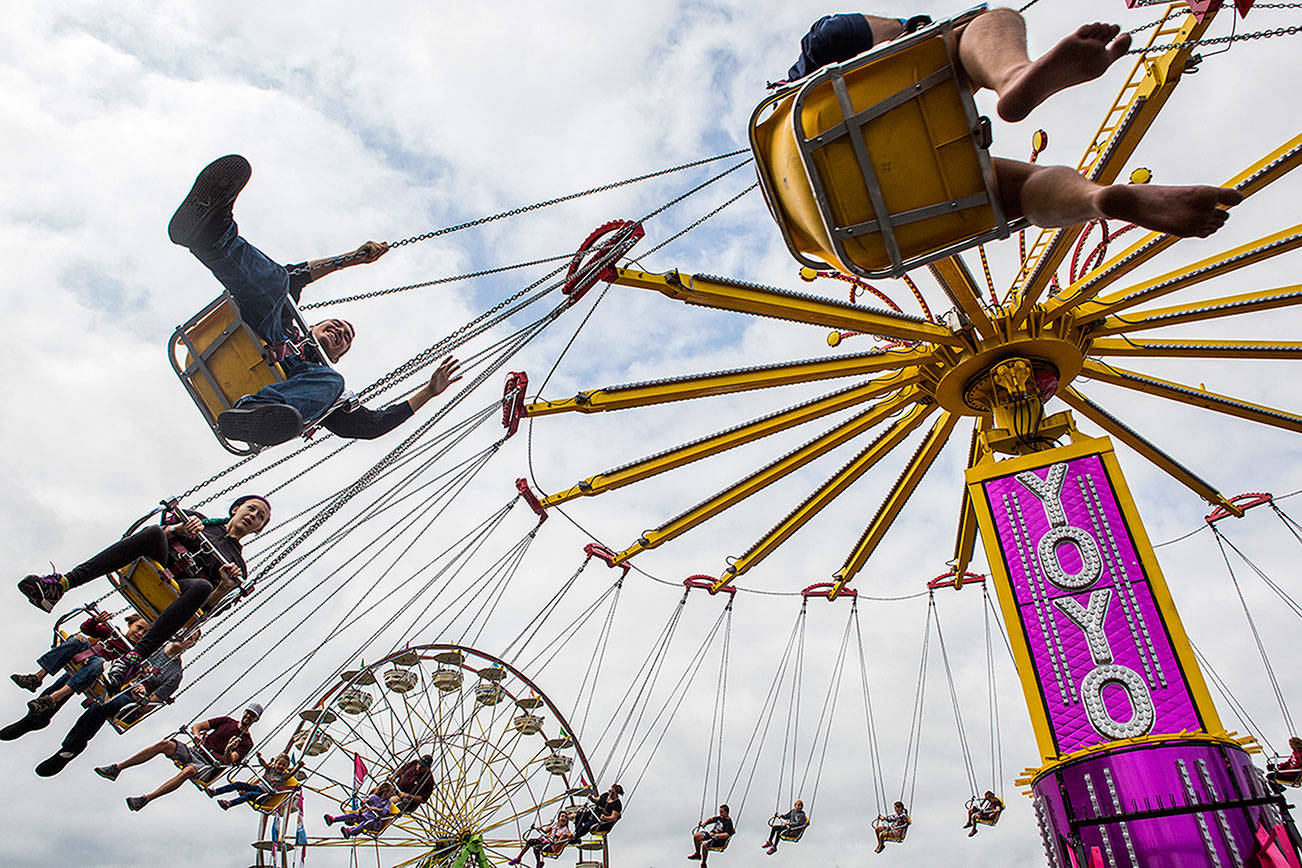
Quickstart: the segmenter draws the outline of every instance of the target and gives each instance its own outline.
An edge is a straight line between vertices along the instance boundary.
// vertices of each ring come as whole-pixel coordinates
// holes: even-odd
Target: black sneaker
[[[52,777],[61,772],[80,752],[62,750],[38,764],[35,770],[36,774],[41,777]]]
[[[232,220],[232,204],[251,176],[251,165],[240,155],[228,155],[215,160],[200,172],[191,189],[169,222],[168,234],[172,243],[189,248],[211,246]]]
[[[38,717],[54,710],[58,707],[59,701],[50,696],[39,696],[27,702],[30,715]]]
[[[118,777],[120,770],[117,764],[111,764],[106,766],[94,768],[94,772],[98,775],[108,780],[113,781]]]
[[[35,692],[40,686],[41,680],[37,675],[16,673],[11,675],[11,678],[15,684],[21,688],[30,692]]]
[[[18,590],[27,598],[30,603],[46,612],[51,612],[63,595],[64,591],[60,574],[54,573],[47,575],[28,575],[18,582]]]
[[[132,811],[139,811],[148,803],[149,799],[145,796],[132,796],[125,799],[128,808]]]
[[[300,434],[303,428],[303,420],[298,410],[286,404],[264,401],[256,401],[220,413],[217,419],[221,434],[229,439],[262,446],[273,446],[289,441]]]

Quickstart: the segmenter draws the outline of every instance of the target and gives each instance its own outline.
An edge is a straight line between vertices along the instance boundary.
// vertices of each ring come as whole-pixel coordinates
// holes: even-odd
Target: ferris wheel
[[[564,810],[574,815],[591,791],[592,772],[585,753],[560,711],[524,673],[490,654],[450,643],[412,646],[348,673],[302,712],[284,750],[302,758],[302,800],[288,799],[259,814],[258,865],[289,865],[297,848],[374,850],[383,864],[408,866],[502,865],[522,850],[533,823]],[[383,781],[400,779],[403,767],[416,768],[422,756],[431,760],[428,791],[393,799],[386,813],[355,834],[331,825],[324,834],[296,838],[294,816],[307,804],[314,813],[341,814],[357,808]],[[571,847],[561,844],[545,853],[560,863],[595,868],[609,864],[604,836],[592,834]]]

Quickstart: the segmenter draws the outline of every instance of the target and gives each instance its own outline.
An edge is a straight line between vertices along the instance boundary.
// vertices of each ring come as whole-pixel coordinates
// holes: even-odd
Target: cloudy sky
[[[820,5],[770,2],[319,4],[12,2],[0,30],[4,311],[0,473],[7,576],[74,566],[158,502],[230,467],[164,361],[170,331],[216,294],[212,277],[164,234],[167,220],[202,165],[227,152],[247,155],[255,172],[235,211],[244,234],[274,258],[288,262],[342,252],[369,238],[393,240],[746,147],[746,122],[767,81],[782,76]],[[360,520],[403,475],[388,476],[277,565],[275,594],[206,640],[178,704],[121,738],[107,731],[56,780],[30,776],[73,719],[69,709],[46,731],[2,747],[14,790],[0,856],[6,865],[247,865],[257,826],[252,814],[222,813],[189,788],[133,816],[121,800],[171,773],[161,760],[110,785],[89,773],[197,717],[229,712],[254,694],[269,702],[266,731],[312,702],[338,668],[409,641],[468,641],[499,654],[583,562],[582,546],[594,537],[616,548],[813,434],[799,431],[601,498],[577,501],[541,529],[484,627],[449,601],[482,577],[534,524],[518,505],[461,573],[437,573],[438,553],[511,501],[517,476],[550,493],[597,472],[827,391],[790,389],[646,411],[540,419],[504,443],[447,509],[422,511],[417,523]],[[699,310],[635,289],[598,287],[507,363],[550,399],[605,385],[825,354],[824,331]],[[752,853],[778,794],[781,737],[770,736],[747,802],[727,790],[800,606],[794,592],[835,572],[903,463],[903,453],[886,462],[743,581],[735,607],[721,794],[742,809],[741,857]],[[922,584],[948,568],[966,432],[944,453],[857,584],[888,797],[900,793],[925,611]],[[594,720],[608,719],[678,605],[684,575],[715,574],[861,446],[851,444],[700,529],[638,559],[611,629],[611,663],[597,684],[580,684],[597,636],[591,625],[531,675],[564,708],[595,687]],[[1296,132],[1295,45],[1284,39],[1237,44],[1186,79],[1132,160],[1167,184],[1223,181]],[[968,788],[940,669],[930,671],[910,842],[882,857],[901,864],[1029,864],[1042,858],[1031,810],[1011,779],[1037,760],[1007,654],[996,660],[1007,819],[969,842],[960,831]],[[407,247],[310,288],[304,301],[331,299],[569,253],[599,223],[645,215],[741,161],[733,158]],[[1086,383],[1083,389],[1227,492],[1302,490],[1296,437]],[[681,864],[702,799],[714,686],[707,662],[633,797],[612,846],[613,865]],[[345,371],[353,388],[365,386],[550,271],[552,264],[327,307],[359,328]],[[1191,635],[1267,737],[1281,747],[1287,734],[1215,544],[1206,530],[1158,551]],[[774,857],[775,865],[864,865],[875,810],[860,700],[848,684],[840,700],[810,836]],[[756,191],[638,264],[649,272],[676,268],[804,289]],[[303,524],[292,519],[372,467],[441,405],[437,402],[392,437],[319,461],[340,445],[330,439],[235,490],[278,488],[275,526],[249,552],[272,551]],[[970,590],[938,599],[980,785],[991,780],[981,596]],[[1022,157],[1038,124],[1051,134],[1044,161],[1074,164],[1129,68],[1122,62],[1105,79],[1050,101],[1029,123],[996,126],[996,152]],[[1294,224],[1300,179],[1287,178],[1245,204],[1216,239],[1183,243],[1135,277],[1141,279]],[[1302,407],[1296,378],[1276,364],[1172,362],[1145,370],[1286,409]],[[1206,506],[1123,447],[1117,447],[1153,540],[1172,540],[1198,528]],[[1264,509],[1225,530],[1264,571],[1295,593],[1296,540]],[[811,731],[848,610],[823,604],[809,610],[803,718]],[[637,257],[747,189],[754,173],[744,166],[649,220]],[[716,620],[721,600],[694,594],[684,609],[653,712]],[[30,671],[52,623],[14,595],[0,651],[11,671]],[[1283,660],[1298,624],[1245,566],[1235,565],[1268,651]],[[1186,291],[1191,299],[1291,284],[1285,256]],[[504,433],[491,415],[446,457],[410,465],[409,491],[496,443]],[[1285,311],[1184,330],[1182,336],[1289,338],[1298,318]],[[1027,13],[1033,54],[1077,24],[1077,2],[1043,0]],[[547,639],[598,598],[614,575],[590,565],[541,634]],[[430,436],[490,406],[502,392],[499,372],[449,410]],[[556,305],[556,293],[458,352],[473,355]],[[191,499],[210,497],[288,453],[285,446],[226,475]],[[1136,28],[1155,15],[1114,1],[1102,15]],[[1290,12],[1254,11],[1241,30],[1295,24]],[[1012,243],[991,250],[997,282],[1012,278]],[[0,713],[17,719],[27,695],[10,687]],[[924,1],[888,14],[953,11]],[[344,864],[344,851],[313,853],[313,863]],[[913,300],[900,286],[882,286],[908,311]],[[1286,694],[1302,686],[1288,670],[1279,673]],[[933,308],[943,308],[935,285],[921,281]],[[326,550],[327,535],[357,526]],[[842,283],[812,287],[841,297]],[[1224,13],[1211,33],[1231,31]],[[586,744],[600,758],[612,745]]]

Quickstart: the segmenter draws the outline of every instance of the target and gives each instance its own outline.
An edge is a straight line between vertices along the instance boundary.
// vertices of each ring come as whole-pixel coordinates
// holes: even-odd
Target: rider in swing
[[[297,302],[305,285],[340,268],[375,262],[389,249],[385,243],[369,241],[348,254],[286,267],[271,260],[241,236],[232,214],[232,204],[251,176],[251,166],[242,156],[228,154],[204,168],[169,223],[168,232],[173,243],[185,247],[210,270],[235,299],[242,319],[269,345],[283,344],[290,339],[302,339],[285,304],[290,297]],[[340,437],[372,439],[391,431],[459,378],[457,359],[446,358],[425,385],[403,401],[377,411],[364,408],[331,410],[344,391],[344,379],[331,367],[350,349],[355,332],[351,323],[334,317],[311,326],[310,333],[326,357],[322,359],[311,345],[281,361],[288,378],[244,397],[218,416],[218,426],[226,438],[264,446],[280,444],[298,436],[306,425],[317,422]]]

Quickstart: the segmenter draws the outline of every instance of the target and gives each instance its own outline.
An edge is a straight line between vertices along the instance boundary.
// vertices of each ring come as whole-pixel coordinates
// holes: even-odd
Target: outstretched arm
[[[307,265],[309,281],[314,281],[339,269],[356,265],[373,263],[389,249],[388,244],[383,242],[367,241],[354,250],[334,257],[310,261]]]
[[[458,360],[450,356],[443,360],[426,385],[408,397],[407,402],[413,412],[417,411],[432,398],[442,393],[451,384],[461,379]]]

